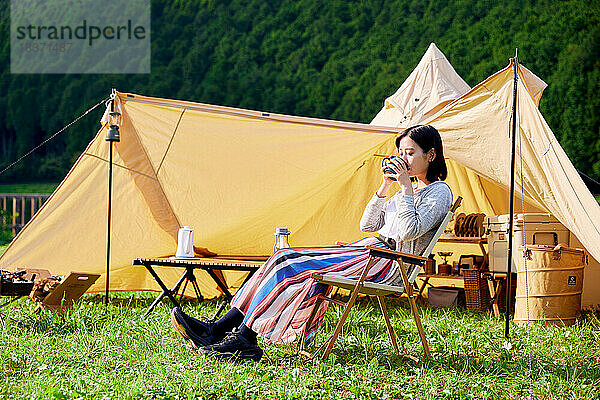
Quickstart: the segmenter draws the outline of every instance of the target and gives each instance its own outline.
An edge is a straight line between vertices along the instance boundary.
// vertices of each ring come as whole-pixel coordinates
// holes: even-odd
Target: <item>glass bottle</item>
[[[290,248],[289,239],[290,231],[286,228],[276,228],[275,235],[275,244],[273,250],[275,252],[278,250],[285,248]]]

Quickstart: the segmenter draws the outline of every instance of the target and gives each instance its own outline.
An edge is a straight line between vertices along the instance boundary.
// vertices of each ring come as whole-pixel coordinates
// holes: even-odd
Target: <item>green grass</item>
[[[47,194],[51,194],[57,188],[59,183],[23,183],[19,184],[0,184],[0,193],[6,193]]]
[[[596,314],[588,313],[573,327],[546,327],[537,325],[530,328],[530,346],[525,328],[511,324],[511,344],[504,343],[503,324],[487,314],[462,310],[420,309],[433,356],[431,360],[424,359],[417,333],[405,300],[393,300],[390,309],[392,321],[400,339],[416,360],[394,355],[375,302],[363,299],[349,317],[349,322],[329,361],[312,363],[297,355],[294,346],[261,344],[266,354],[259,363],[250,362],[216,361],[192,352],[170,326],[168,318],[169,306],[163,302],[146,320],[141,317],[154,295],[146,293],[112,294],[111,305],[103,306],[101,295],[86,295],[69,314],[62,316],[47,313],[33,314],[34,303],[25,298],[6,309],[14,317],[24,321],[22,326],[10,324],[0,332],[0,399],[81,399],[92,398],[147,399],[230,399],[255,398],[337,399],[342,398],[380,399],[513,399],[527,398],[530,386],[529,369],[529,353],[531,357],[532,399],[599,399],[600,392],[600,322]],[[183,307],[192,315],[202,317],[210,316],[216,307],[216,300],[199,303],[189,302]],[[321,342],[341,313],[339,307],[330,307],[316,341]]]

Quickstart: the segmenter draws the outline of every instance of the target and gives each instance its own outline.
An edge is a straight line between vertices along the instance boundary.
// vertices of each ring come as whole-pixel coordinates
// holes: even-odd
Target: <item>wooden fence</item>
[[[32,218],[51,195],[45,194],[0,194],[0,205],[2,212],[2,228],[11,230],[14,236],[21,230],[26,223],[32,219]]]

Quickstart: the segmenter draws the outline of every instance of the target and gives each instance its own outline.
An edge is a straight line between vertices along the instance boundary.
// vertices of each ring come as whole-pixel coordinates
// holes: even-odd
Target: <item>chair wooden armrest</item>
[[[392,294],[400,294],[404,293],[404,287],[402,286],[389,285],[365,281],[359,290],[360,294],[375,296],[384,296]],[[311,277],[317,281],[317,282],[331,286],[338,287],[351,291],[355,289],[358,281],[355,279],[325,276],[321,274],[312,274]]]
[[[412,264],[423,265],[429,258],[413,254],[400,252],[388,249],[378,247],[370,246],[364,246],[369,249],[371,254],[383,258],[396,260],[402,258],[403,262]]]

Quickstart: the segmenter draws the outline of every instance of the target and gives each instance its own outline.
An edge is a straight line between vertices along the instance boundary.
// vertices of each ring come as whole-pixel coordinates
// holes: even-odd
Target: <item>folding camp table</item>
[[[487,279],[488,287],[489,292],[491,301],[492,309],[497,320],[501,320],[501,315],[499,305],[499,301],[500,289],[503,282],[507,277],[508,273],[492,272],[484,272],[483,277]]]
[[[194,273],[195,269],[205,270],[214,281],[225,296],[224,300],[218,307],[213,319],[216,319],[223,310],[227,304],[233,297],[224,281],[217,275],[215,271],[248,271],[249,273],[243,282],[246,283],[258,268],[264,263],[262,262],[268,258],[257,257],[250,261],[213,258],[137,258],[133,260],[133,265],[142,265],[148,270],[160,287],[162,291],[150,306],[144,316],[149,315],[160,301],[166,296],[169,298],[174,306],[180,307],[180,304],[176,297],[182,285],[184,286],[181,292],[180,301],[189,282],[192,286],[198,299],[202,298]],[[155,271],[152,266],[173,267],[184,268],[184,271],[173,288],[169,289]]]
[[[484,245],[487,244],[487,238],[475,237],[454,237],[450,238],[446,237],[440,237],[437,242],[440,243],[471,244],[478,244],[484,258],[488,255]],[[446,279],[463,280],[463,275],[451,275],[433,274],[419,273],[418,278],[423,279],[418,291],[417,299],[423,300],[423,293],[427,285],[434,286],[429,282],[431,278],[439,278]],[[492,290],[491,285],[489,290]]]

